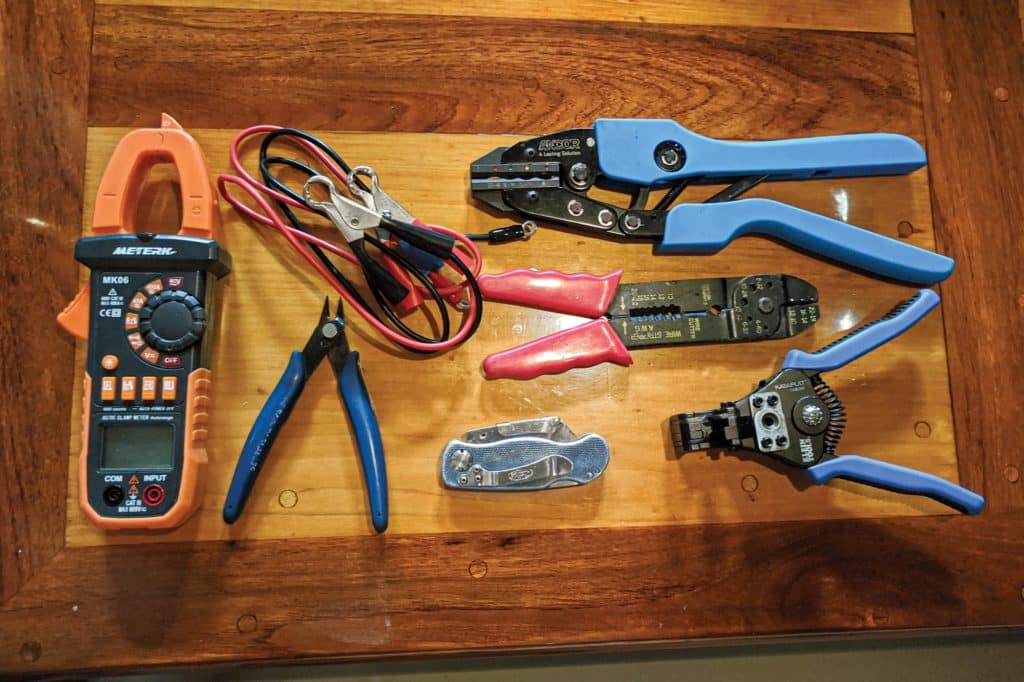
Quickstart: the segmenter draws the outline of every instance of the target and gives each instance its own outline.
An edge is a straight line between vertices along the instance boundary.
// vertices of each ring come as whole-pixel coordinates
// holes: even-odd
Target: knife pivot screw
[[[613,225],[615,221],[615,217],[612,211],[608,209],[602,209],[598,214],[598,221],[600,225],[607,228]]]
[[[468,450],[462,449],[457,449],[452,456],[452,465],[455,470],[461,472],[467,471],[473,463],[473,459],[471,454]]]
[[[665,141],[656,146],[654,154],[656,163],[663,171],[672,172],[679,170],[685,162],[686,157],[683,148],[678,142],[672,141]]]
[[[775,310],[775,303],[770,297],[764,296],[766,297],[761,297],[758,301],[758,308],[762,313],[769,314]]]
[[[779,397],[775,395],[771,395],[767,397],[767,402],[768,406],[773,407],[777,405],[779,401]]]
[[[571,166],[569,173],[570,182],[575,187],[580,188],[584,188],[587,186],[590,173],[588,164],[581,162],[577,162]]]
[[[632,214],[625,216],[624,222],[624,226],[627,231],[633,231],[637,230],[642,226],[642,222],[639,216]]]
[[[785,447],[788,441],[785,435],[778,435],[775,440],[775,444],[781,447]]]
[[[824,417],[824,411],[819,405],[813,404],[807,404],[802,409],[800,415],[802,420],[807,426],[814,427],[819,425],[822,421]]]
[[[764,449],[770,449],[773,444],[772,438],[766,437],[761,439],[761,447]]]
[[[583,213],[584,209],[581,200],[573,199],[568,202],[567,209],[570,214],[575,217],[579,217]]]
[[[761,408],[764,404],[764,399],[759,396],[752,398],[753,407],[757,408]]]

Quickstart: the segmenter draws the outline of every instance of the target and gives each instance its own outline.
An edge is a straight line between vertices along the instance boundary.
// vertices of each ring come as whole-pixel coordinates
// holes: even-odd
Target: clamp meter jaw
[[[82,451],[79,460],[80,504],[86,516],[96,525],[107,530],[172,528],[182,523],[199,507],[205,463],[209,398],[211,341],[216,281],[230,271],[230,255],[212,238],[214,225],[184,224],[180,234],[135,233],[124,229],[136,210],[139,174],[155,162],[171,160],[178,166],[183,196],[213,222],[217,214],[215,198],[199,146],[168,116],[162,129],[136,130],[121,140],[101,183],[100,195],[116,183],[115,219],[103,221],[98,200],[92,235],[77,242],[74,258],[91,269],[88,283],[59,318],[60,324],[77,336],[88,338],[84,394]],[[197,215],[185,204],[182,215]]]

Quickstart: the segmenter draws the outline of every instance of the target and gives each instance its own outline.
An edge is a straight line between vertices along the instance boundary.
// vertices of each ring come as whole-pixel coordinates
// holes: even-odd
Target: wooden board
[[[650,244],[597,239],[548,228],[527,242],[484,248],[487,272],[522,267],[603,273],[623,266],[626,282],[786,271],[819,286],[823,320],[810,332],[793,339],[737,345],[710,345],[635,351],[633,367],[606,365],[528,381],[484,381],[478,367],[487,354],[582,322],[578,319],[507,305],[489,305],[478,335],[456,351],[432,358],[412,357],[385,346],[362,319],[351,318],[350,341],[358,350],[383,431],[389,479],[392,534],[741,522],[950,513],[937,503],[846,483],[809,488],[800,473],[758,458],[693,454],[677,459],[669,443],[667,421],[675,413],[709,408],[749,392],[759,378],[771,376],[790,347],[813,350],[882,315],[916,289],[882,282],[759,238],[744,238],[716,256],[652,256]],[[224,496],[247,433],[293,349],[302,347],[316,320],[327,288],[278,236],[244,221],[225,203],[222,214],[234,271],[223,283],[222,319],[211,364],[215,374],[207,490],[199,516],[171,534],[107,534],[94,529],[78,511],[77,455],[70,457],[67,545],[228,538],[284,538],[371,534],[361,471],[331,372],[326,365],[313,378],[276,443],[241,521],[229,527],[221,519]],[[906,336],[826,378],[846,404],[850,419],[840,450],[865,454],[955,480],[957,475],[941,314],[934,313]],[[445,444],[471,427],[556,413],[578,432],[596,431],[607,437],[613,454],[608,472],[593,485],[531,494],[503,495],[445,490],[438,481],[439,455]],[[465,200],[469,161],[517,137],[393,134],[328,134],[324,137],[353,163],[373,163],[390,192],[425,220],[479,233],[510,218],[489,215]],[[757,192],[899,236],[899,222],[911,243],[932,249],[926,174],[919,172],[910,177],[768,184]],[[91,129],[86,181],[88,198],[124,129]],[[145,192],[155,201],[139,224],[177,224],[175,196],[168,178]],[[218,171],[230,170],[224,159],[232,131],[193,131]],[[417,149],[432,165],[409,163],[406,149]],[[74,401],[73,425],[80,424],[79,400]]]
[[[681,3],[658,0],[586,0],[547,2],[539,0],[505,3],[482,0],[454,3],[439,3],[426,0],[378,0],[372,7],[373,12],[384,15],[473,16],[641,23],[752,26],[895,33],[912,33],[909,1],[883,2],[877,0],[851,5],[843,0],[789,0],[766,3],[758,0],[733,0],[727,3],[716,0],[700,0]],[[297,11],[360,13],[367,10],[367,5],[350,0],[272,0],[260,3],[260,8]],[[210,0],[100,0],[100,5],[161,5],[175,7],[209,7]],[[214,4],[223,8],[249,9],[253,4],[244,0],[219,0]]]
[[[0,418],[0,675],[61,675],[209,662],[316,661],[514,651],[593,650],[698,645],[740,639],[841,633],[897,636],[908,629],[999,628],[1024,624],[1021,443],[1024,425],[1015,406],[1024,375],[1019,350],[1024,341],[1012,291],[1024,244],[1016,235],[1024,130],[1019,104],[1024,54],[1016,1],[913,0],[914,36],[873,33],[888,14],[901,23],[906,3],[867,1],[831,14],[817,14],[827,0],[767,5],[665,2],[659,13],[689,25],[644,23],[640,15],[615,24],[615,5],[505,3],[509,16],[455,16],[473,3],[443,9],[452,17],[383,14],[300,10],[288,0],[274,10],[225,8],[214,0],[181,8],[38,2],[2,4],[0,138],[9,162],[0,171],[5,194],[2,211]],[[667,116],[710,135],[751,139],[858,130],[894,130],[927,142],[936,243],[959,262],[957,272],[941,286],[960,481],[987,496],[981,517],[905,512],[895,516],[637,526],[369,535],[364,528],[344,537],[163,542],[155,545],[65,546],[69,422],[75,346],[51,325],[77,283],[72,255],[86,190],[87,127],[153,125],[165,108],[173,112],[205,139],[265,119],[320,130],[469,133],[539,132],[579,125],[598,115]],[[886,231],[903,219],[930,234],[925,187],[916,177],[851,196],[850,220]],[[375,134],[366,158],[418,188],[419,152],[394,156]],[[424,216],[456,221],[447,208],[463,200],[401,195]],[[490,263],[553,257],[538,243],[503,247]],[[814,210],[834,212],[827,196],[788,195],[779,187],[776,196]],[[847,400],[862,406],[868,377],[840,377]],[[310,400],[337,407],[324,371]],[[759,466],[758,512],[777,472]],[[715,260],[645,256],[644,263],[669,268],[667,261]],[[584,12],[553,21],[533,18],[540,12]],[[679,404],[695,399],[689,386],[672,387]],[[797,14],[808,18],[807,31],[783,28]],[[725,459],[691,464],[711,471],[732,465]],[[573,242],[557,234],[544,239],[568,252]],[[352,475],[353,463],[339,452],[339,475]],[[466,353],[498,343],[481,335]],[[519,407],[523,393],[503,392],[502,399]],[[624,388],[607,372],[604,390]],[[168,215],[166,203],[154,206],[152,217]],[[495,320],[513,320],[493,305]],[[851,493],[829,493],[829,505]]]

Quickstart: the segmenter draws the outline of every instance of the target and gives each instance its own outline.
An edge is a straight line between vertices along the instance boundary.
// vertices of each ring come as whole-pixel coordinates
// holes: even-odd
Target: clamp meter
[[[84,392],[82,452],[79,457],[80,505],[90,521],[104,530],[171,528],[181,524],[199,507],[206,454],[206,430],[210,385],[209,359],[215,283],[230,271],[230,256],[213,238],[220,223],[217,202],[201,147],[169,116],[164,113],[161,128],[133,130],[119,142],[101,180],[96,201],[91,235],[78,240],[74,258],[91,269],[89,280],[58,318],[58,324],[77,337],[88,339]],[[134,222],[142,178],[152,165],[169,161],[176,166],[181,188],[182,224],[178,234],[135,233]]]

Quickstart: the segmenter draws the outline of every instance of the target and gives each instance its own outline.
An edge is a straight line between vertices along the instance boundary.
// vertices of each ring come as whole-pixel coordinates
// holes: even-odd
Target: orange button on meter
[[[116,355],[108,354],[101,359],[101,366],[106,370],[111,371],[116,369],[119,363],[119,359]]]
[[[135,313],[127,313],[125,316],[125,330],[134,330],[138,328],[139,322],[139,315]]]
[[[121,377],[121,400],[125,402],[134,401],[136,396],[136,377],[128,376]]]
[[[101,380],[101,400],[105,402],[112,401],[115,399],[116,384],[116,377],[110,376],[104,376]]]
[[[150,348],[146,347],[141,351],[140,355],[142,359],[150,363],[155,364],[157,363],[161,355],[156,351]]]
[[[164,377],[162,381],[162,400],[166,402],[172,401],[176,399],[176,390],[177,378],[172,376],[168,377]]]
[[[129,304],[129,308],[136,310],[140,310],[145,304],[148,298],[140,292],[137,292],[134,296]]]
[[[162,280],[158,278],[151,281],[144,286],[144,290],[151,296],[163,290],[163,284]]]
[[[157,378],[154,376],[145,376],[141,378],[141,397],[143,401],[154,401],[156,398],[156,394]]]
[[[138,332],[129,334],[127,338],[133,350],[138,350],[146,344]]]

